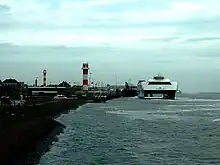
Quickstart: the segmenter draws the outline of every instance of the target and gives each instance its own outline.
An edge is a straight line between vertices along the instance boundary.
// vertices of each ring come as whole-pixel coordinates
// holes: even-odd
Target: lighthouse
[[[82,69],[83,71],[83,83],[82,90],[84,91],[88,91],[88,72],[89,70],[88,63],[83,63]]]
[[[46,77],[47,71],[45,70],[43,70],[43,87],[46,87]]]

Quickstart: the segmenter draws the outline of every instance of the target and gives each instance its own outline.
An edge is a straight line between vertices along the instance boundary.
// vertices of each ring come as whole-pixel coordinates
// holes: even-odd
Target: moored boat
[[[178,83],[174,81],[172,81],[168,78],[166,78],[160,74],[157,75],[147,81],[143,80],[139,80],[138,84],[137,85],[137,93],[139,98],[143,98],[154,99],[154,98],[159,99],[175,99],[176,93],[178,90]]]

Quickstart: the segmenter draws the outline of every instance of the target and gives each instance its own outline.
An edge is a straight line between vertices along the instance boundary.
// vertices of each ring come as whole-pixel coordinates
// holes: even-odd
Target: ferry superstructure
[[[156,98],[171,99],[175,99],[176,93],[178,90],[178,83],[174,81],[172,81],[168,78],[166,78],[160,74],[157,75],[147,81],[143,80],[139,80],[138,84],[137,85],[137,93],[139,98]]]

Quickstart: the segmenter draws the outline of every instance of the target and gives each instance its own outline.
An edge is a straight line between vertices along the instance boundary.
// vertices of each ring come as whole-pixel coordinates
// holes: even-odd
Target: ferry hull
[[[142,91],[139,91],[138,93],[138,97],[142,99],[175,99],[176,94],[176,90],[146,90]],[[159,95],[161,96],[158,96]]]

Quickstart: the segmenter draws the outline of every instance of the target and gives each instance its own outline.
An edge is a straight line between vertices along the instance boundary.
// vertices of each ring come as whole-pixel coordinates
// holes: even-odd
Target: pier
[[[47,84],[47,74],[49,74],[46,69],[43,69],[42,74],[42,85],[38,85],[38,77],[37,75],[33,85],[26,84],[18,81],[16,79],[10,78],[0,82],[0,146],[1,144],[0,153],[1,156],[0,161],[1,164],[11,164],[15,161],[25,156],[26,153],[34,151],[37,146],[39,141],[45,140],[49,134],[59,128],[63,129],[65,126],[55,120],[61,113],[68,113],[69,109],[74,109],[81,105],[88,103],[105,103],[109,100],[121,97],[130,97],[134,96],[135,90],[125,85],[109,85],[104,86],[102,81],[94,82],[90,82],[88,77],[90,69],[88,63],[83,63],[82,68],[83,79],[81,85],[70,85],[67,81],[63,81],[58,84]]]

